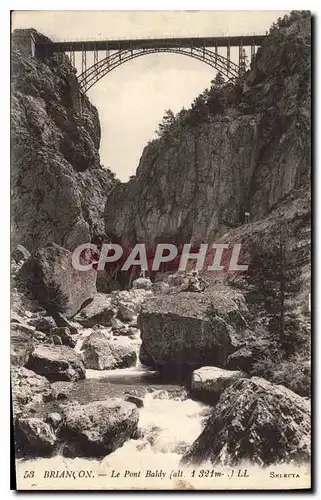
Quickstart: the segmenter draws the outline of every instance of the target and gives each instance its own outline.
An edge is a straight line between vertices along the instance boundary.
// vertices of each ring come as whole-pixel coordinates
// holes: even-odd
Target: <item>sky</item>
[[[210,82],[215,76],[215,71],[205,64],[189,57],[165,53],[148,55],[129,61],[112,71],[93,86],[88,92],[88,97],[98,109],[102,133],[100,150],[101,162],[105,167],[111,168],[122,181],[127,181],[130,176],[134,175],[144,147],[153,138],[166,109],[171,109],[176,113],[184,107],[188,108],[196,96],[210,86]],[[34,28],[55,41],[97,40],[184,36],[215,36],[243,34],[264,34],[278,17],[285,15],[289,11],[13,11],[12,28]],[[80,53],[76,60],[76,65],[80,70]]]

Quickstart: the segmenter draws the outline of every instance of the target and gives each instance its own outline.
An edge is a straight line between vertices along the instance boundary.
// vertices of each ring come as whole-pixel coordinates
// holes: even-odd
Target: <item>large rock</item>
[[[58,381],[56,382],[52,382],[50,386],[52,394],[54,399],[62,401],[63,400],[67,400],[69,397],[74,387],[74,382]]]
[[[119,308],[119,312],[120,318],[124,321],[133,321],[140,311],[141,307],[143,303],[146,299],[151,297],[153,294],[150,290],[138,289],[129,291],[123,290],[119,292],[115,295],[114,301],[115,305]]]
[[[191,394],[198,399],[206,402],[213,403],[217,402],[223,391],[237,380],[241,378],[247,378],[247,375],[239,371],[233,371],[211,366],[205,366],[207,367],[202,367],[192,373],[191,380]]]
[[[66,327],[56,327],[51,329],[50,334],[51,338],[55,338],[60,340],[59,344],[67,346],[74,348],[76,346],[78,338],[79,338],[79,334],[75,334],[77,335],[71,333],[70,328]]]
[[[243,347],[230,355],[227,360],[227,368],[231,370],[242,370],[250,374],[254,364],[260,360],[265,358],[270,347],[271,341],[269,338],[257,338],[254,342]]]
[[[50,381],[74,381],[85,378],[85,367],[81,358],[72,348],[65,346],[60,346],[38,345],[35,349],[29,359],[27,367],[39,374],[45,376]]]
[[[138,418],[138,412],[135,405],[118,399],[112,399],[108,401],[98,401],[83,405],[75,404],[68,406],[65,410],[65,416],[63,434],[68,440],[67,449],[63,450],[66,454],[91,456],[96,457],[108,454],[123,445],[125,441],[132,438],[137,430]]]
[[[34,334],[35,328],[21,323],[11,323],[10,344],[10,359],[11,365],[22,366],[26,364],[32,351],[34,347]]]
[[[25,261],[29,258],[31,254],[30,253],[23,245],[18,244],[13,250],[11,253],[11,259],[12,259],[17,263],[21,263],[19,262]]]
[[[106,294],[101,293],[97,293],[94,297],[91,303],[82,309],[73,319],[85,327],[91,327],[97,325],[110,326],[111,320],[114,316],[115,312],[114,308],[112,304],[112,297]]]
[[[15,436],[16,444],[19,450],[25,454],[29,452],[33,452],[39,454],[49,454],[53,449],[57,438],[55,433],[50,424],[45,422],[41,419],[36,417],[28,417],[24,418],[19,418],[16,423]]]
[[[158,282],[154,282],[152,287],[152,291],[156,294],[164,294],[169,292],[169,284],[165,282],[160,281]]]
[[[310,433],[311,429],[309,401],[281,385],[274,385],[261,378],[254,377],[250,379],[242,379],[237,381],[223,392],[217,405],[204,430],[183,458],[184,464],[197,464],[210,460],[213,465],[219,464],[231,466],[236,465],[243,461],[249,461],[264,466],[282,462],[295,462],[310,461]]]
[[[153,285],[151,280],[148,278],[140,277],[133,281],[133,282],[132,286],[133,290],[142,289],[147,290],[151,290]]]
[[[127,339],[119,338],[111,340],[106,337],[103,332],[95,332],[85,339],[82,348],[83,357],[86,368],[100,370],[120,368],[125,368],[135,365],[137,357],[136,353],[132,345],[128,341]]]
[[[50,330],[56,326],[56,324],[53,318],[54,317],[49,316],[45,315],[47,316],[38,316],[30,319],[29,324],[37,328],[35,329],[44,333],[48,333]]]
[[[63,313],[69,318],[73,316],[77,313],[84,303],[93,298],[96,291],[95,281],[97,273],[93,270],[87,271],[77,271],[72,264],[72,253],[56,244],[51,244],[36,251],[24,264],[19,274],[19,278],[25,282],[27,288],[39,302],[50,313]]]
[[[22,414],[26,406],[30,403],[39,403],[40,405],[53,397],[49,381],[43,376],[37,374],[29,369],[23,367],[21,368],[14,368],[11,372],[11,386],[12,394],[13,414],[15,419]]]
[[[157,296],[144,303],[138,319],[143,343],[144,361],[146,357],[155,369],[160,369],[167,373],[174,371],[178,374],[187,371],[191,371],[201,366],[208,365],[224,366],[228,355],[246,342],[247,334],[245,317],[247,312],[243,295],[227,287],[222,287],[217,289],[202,293],[183,292],[178,294]]]

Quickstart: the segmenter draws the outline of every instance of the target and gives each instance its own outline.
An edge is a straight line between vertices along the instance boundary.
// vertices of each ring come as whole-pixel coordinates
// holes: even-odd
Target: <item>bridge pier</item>
[[[227,70],[229,73],[230,69],[230,43],[228,40],[227,49]]]

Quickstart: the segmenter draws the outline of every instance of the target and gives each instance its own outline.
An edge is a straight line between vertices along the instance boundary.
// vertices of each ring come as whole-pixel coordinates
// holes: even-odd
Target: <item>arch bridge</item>
[[[246,68],[245,62],[246,56],[245,47],[250,48],[251,60],[255,54],[257,47],[262,44],[267,35],[243,35],[238,36],[205,37],[189,38],[166,38],[127,40],[108,40],[64,42],[54,42],[36,43],[35,52],[39,57],[49,56],[55,53],[68,53],[71,62],[75,67],[75,53],[81,52],[81,72],[78,77],[81,89],[85,93],[104,76],[123,64],[131,60],[144,55],[158,53],[173,53],[188,56],[201,61],[219,71],[229,80],[234,80],[242,75]],[[231,47],[238,47],[238,63],[234,62],[231,57]],[[88,66],[89,54],[93,63]]]

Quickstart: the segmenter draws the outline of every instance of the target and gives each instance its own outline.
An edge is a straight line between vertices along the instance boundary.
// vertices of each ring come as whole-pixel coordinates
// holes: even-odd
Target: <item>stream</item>
[[[138,360],[135,367],[110,370],[86,370],[86,379],[76,382],[68,398],[70,400],[76,400],[81,404],[114,398],[124,398],[125,392],[143,399],[143,407],[139,408],[138,439],[129,439],[124,445],[102,459],[86,458],[69,458],[62,456],[59,452],[50,458],[18,459],[17,464],[18,477],[31,468],[43,471],[79,469],[96,471],[97,479],[91,486],[86,483],[86,488],[94,488],[100,475],[104,490],[117,486],[110,477],[112,470],[121,471],[122,477],[127,470],[134,474],[144,474],[150,470],[157,471],[164,470],[171,471],[179,468],[179,463],[182,456],[200,434],[211,411],[211,407],[191,399],[183,385],[164,382],[158,373],[142,365]],[[53,486],[53,481],[46,481],[41,477],[40,482],[33,484],[47,489],[62,488],[65,483],[59,484],[58,478]],[[130,488],[141,483],[141,476],[132,478],[128,477],[124,486]],[[153,487],[155,479],[149,478],[147,482]],[[140,343],[137,339],[135,343],[138,352]],[[81,351],[81,342],[75,349]]]
[[[188,398],[185,388],[180,385],[164,383],[158,373],[143,366],[138,362],[135,367],[122,369],[100,371],[94,370],[86,370],[86,380],[77,383],[76,387],[70,395],[70,399],[76,399],[82,403],[108,399],[112,397],[121,397],[127,392],[143,399],[143,407],[138,409],[139,415],[138,433],[142,438],[129,440],[121,447],[106,457],[105,464],[111,467],[124,466],[124,463],[139,463],[141,468],[149,467],[152,461],[154,468],[157,463],[173,467],[178,466],[181,456],[201,433],[204,423],[210,411],[210,407]]]

